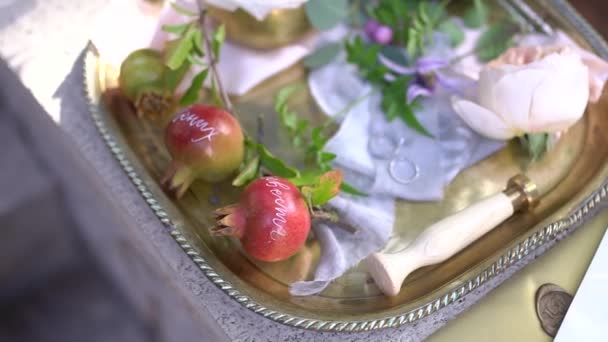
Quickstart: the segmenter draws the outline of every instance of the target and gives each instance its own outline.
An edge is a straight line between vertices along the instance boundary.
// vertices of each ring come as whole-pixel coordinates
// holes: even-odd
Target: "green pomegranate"
[[[161,53],[155,50],[149,49],[141,49],[133,52],[123,61],[120,68],[119,85],[122,92],[133,104],[139,117],[145,116],[151,118],[155,118],[162,117],[170,113],[174,104],[174,99],[172,95],[172,91],[167,87],[167,76],[171,70],[164,64]]]

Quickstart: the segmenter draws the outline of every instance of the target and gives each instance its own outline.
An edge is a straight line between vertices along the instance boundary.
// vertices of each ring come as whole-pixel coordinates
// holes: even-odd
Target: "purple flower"
[[[420,96],[425,97],[432,95],[432,91],[428,88],[415,82],[408,87],[407,92],[407,102],[410,103]]]
[[[366,22],[364,27],[364,31],[368,38],[377,43],[382,45],[386,45],[392,42],[393,36],[393,31],[390,27],[383,25],[372,19],[371,19]]]
[[[393,32],[391,28],[387,26],[382,25],[376,29],[374,36],[374,40],[378,43],[382,45],[385,45],[390,44],[393,38]]]
[[[392,73],[399,75],[412,75],[415,77],[413,82],[409,85],[406,91],[408,104],[418,97],[426,97],[431,96],[436,87],[437,83],[449,91],[456,93],[460,93],[460,88],[466,86],[468,82],[461,79],[448,77],[439,71],[449,66],[449,61],[441,58],[427,57],[421,58],[416,61],[415,65],[411,67],[407,67],[394,62],[380,53],[378,60],[392,72],[385,75],[385,79],[390,82],[397,78]]]
[[[364,31],[366,34],[370,39],[374,39],[374,36],[376,31],[380,26],[380,24],[376,21],[372,19],[371,19],[367,21],[364,27]]]

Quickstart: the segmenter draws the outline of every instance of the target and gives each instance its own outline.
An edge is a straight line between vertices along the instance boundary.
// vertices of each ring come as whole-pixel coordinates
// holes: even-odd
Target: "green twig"
[[[199,19],[199,23],[203,32],[204,41],[208,56],[209,60],[209,65],[212,71],[212,77],[215,81],[226,110],[235,115],[234,108],[224,87],[223,86],[221,79],[217,70],[217,61],[216,57],[213,52],[212,46],[206,28],[207,11],[204,8],[204,0],[199,0],[197,1],[199,8],[200,14]]]

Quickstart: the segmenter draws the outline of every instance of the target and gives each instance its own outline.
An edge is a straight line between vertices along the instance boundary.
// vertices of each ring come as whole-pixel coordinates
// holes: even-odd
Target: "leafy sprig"
[[[198,101],[205,81],[210,75],[212,94],[218,104],[233,113],[232,105],[223,87],[216,65],[225,36],[225,28],[221,26],[211,33],[207,32],[205,23],[206,13],[203,9],[199,15],[172,3],[172,7],[178,12],[194,19],[187,23],[162,27],[165,31],[179,36],[168,43],[165,53],[165,62],[171,71],[168,79],[175,88],[192,65],[200,65],[204,67],[193,79],[190,86],[180,100],[180,104],[185,106]],[[246,157],[240,172],[233,181],[233,186],[242,186],[267,173],[291,180],[297,185],[305,198],[312,213],[319,218],[318,214],[328,214],[319,207],[325,204],[339,193],[343,177],[341,171],[331,169],[328,163],[336,156],[324,151],[316,151],[324,146],[327,139],[319,130],[313,129],[311,136],[310,152],[314,152],[320,169],[302,173],[274,155],[261,143],[255,141],[249,137],[245,138]],[[294,88],[281,92],[277,98],[275,109],[282,114],[281,121],[287,124],[290,133],[301,140],[294,138],[293,144],[302,144],[301,136],[308,126],[308,121],[299,119],[296,113],[289,111],[286,102],[291,93],[298,89]]]
[[[342,175],[341,171],[332,169],[321,172],[317,170],[302,173],[297,169],[289,165],[283,160],[277,157],[268,150],[266,146],[249,139],[246,142],[248,159],[245,163],[241,171],[233,181],[232,184],[238,187],[243,186],[267,173],[280,177],[285,178],[298,187],[305,198],[311,210],[316,206],[320,206],[325,204],[339,193],[342,183]]]
[[[370,17],[392,29],[394,43],[406,47],[409,57],[413,59],[420,55],[427,44],[432,37],[432,34],[445,16],[445,3],[440,2],[422,1],[380,0],[376,6],[368,10]]]
[[[378,56],[382,49],[381,45],[373,43],[364,43],[361,37],[356,37],[346,43],[347,61],[357,66],[361,76],[377,88],[382,95],[381,107],[386,116],[389,121],[399,118],[403,120],[409,127],[426,136],[432,136],[424,126],[419,121],[414,112],[416,102],[410,103],[406,100],[406,89],[413,80],[412,76],[406,75],[400,76],[390,81],[386,79],[386,75],[389,74],[389,69],[383,64],[378,62]]]
[[[181,106],[185,106],[195,103],[199,100],[201,92],[207,78],[211,76],[212,93],[215,101],[231,110],[232,106],[227,96],[221,96],[221,81],[215,68],[219,57],[220,50],[225,38],[225,29],[223,25],[218,26],[211,34],[211,39],[206,31],[207,29],[205,24],[206,12],[201,10],[200,15],[171,2],[172,8],[177,12],[191,18],[191,21],[176,25],[166,25],[162,27],[164,31],[178,36],[176,38],[167,42],[164,55],[165,63],[170,70],[167,77],[172,89],[174,90],[193,65],[203,66],[202,70],[194,77],[189,87],[178,101]]]
[[[425,54],[425,49],[432,41],[435,32],[443,32],[449,39],[452,46],[459,46],[464,40],[465,34],[461,26],[452,18],[447,15],[447,5],[450,0],[436,1],[414,0],[379,0],[375,2],[369,2],[364,6],[364,1],[354,0],[352,8],[364,8],[364,15],[391,29],[393,34],[391,45],[382,45],[365,40],[361,37],[347,38],[344,45],[347,61],[356,66],[362,78],[372,84],[382,95],[381,107],[389,121],[400,117],[410,128],[424,135],[432,137],[429,131],[423,126],[414,113],[417,106],[416,101],[409,103],[406,99],[406,90],[417,78],[410,76],[400,76],[392,75],[388,67],[379,62],[378,55],[382,55],[392,60],[391,55],[396,56],[401,60],[395,62],[402,65],[411,66],[415,65],[416,59]],[[475,54],[481,62],[486,62],[497,57],[513,44],[515,34],[520,33],[520,27],[509,21],[502,21],[489,25],[490,10],[484,0],[470,0],[471,6],[462,17],[465,26],[472,28],[485,28],[472,51],[465,56]],[[332,61],[341,51],[337,43],[331,43],[320,48],[306,58],[303,64],[312,69],[317,68]],[[304,123],[288,122],[291,130],[304,131]],[[297,134],[294,141],[298,142],[301,138]],[[350,14],[357,17],[360,12]],[[391,53],[399,49],[397,54]]]
[[[329,137],[325,132],[326,124],[313,128],[308,120],[300,118],[298,114],[290,109],[287,102],[290,97],[303,86],[298,84],[280,89],[275,98],[275,107],[280,123],[287,131],[290,136],[292,145],[304,151],[314,167],[305,171],[301,171],[289,165],[273,154],[262,144],[247,138],[247,160],[244,164],[239,174],[233,181],[233,186],[242,186],[263,175],[267,172],[274,175],[285,178],[299,188],[309,204],[310,208],[322,205],[326,203],[341,191],[351,194],[361,196],[367,195],[351,185],[344,183],[342,172],[333,168],[330,162],[337,158],[335,154],[324,150]]]
[[[322,125],[313,127],[308,120],[300,118],[297,113],[289,109],[287,102],[290,96],[302,86],[297,83],[296,85],[288,86],[280,90],[275,99],[275,109],[283,127],[286,128],[292,139],[293,147],[300,148],[305,151],[306,155],[315,165],[315,169],[302,173],[297,179],[293,179],[294,183],[301,184],[306,184],[307,181],[316,182],[324,174],[332,171],[332,162],[338,156],[324,149],[330,137],[326,134],[326,129],[333,120],[329,119]],[[359,196],[367,196],[361,191],[358,190],[353,186],[341,181],[341,190],[346,193]]]

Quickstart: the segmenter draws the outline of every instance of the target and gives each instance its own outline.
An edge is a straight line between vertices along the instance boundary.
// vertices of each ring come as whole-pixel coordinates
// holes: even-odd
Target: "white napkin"
[[[118,68],[127,55],[137,49],[150,47],[158,50],[162,49],[167,41],[176,37],[162,30],[162,25],[174,25],[189,22],[192,18],[176,12],[167,1],[161,11],[156,11],[142,0],[127,1],[121,0],[114,0],[99,16],[91,39],[104,61]],[[302,58],[312,51],[316,37],[307,37],[291,45],[271,50],[256,50],[247,48],[228,42],[224,44],[220,52],[220,60],[218,64],[218,71],[222,76],[225,90],[230,94],[242,95],[263,81],[298,62]],[[178,88],[178,93],[183,93],[189,86],[194,75],[201,71],[201,66],[195,65],[184,79]],[[187,9],[197,11],[196,0],[180,0],[175,2]]]

